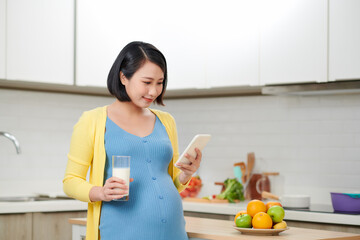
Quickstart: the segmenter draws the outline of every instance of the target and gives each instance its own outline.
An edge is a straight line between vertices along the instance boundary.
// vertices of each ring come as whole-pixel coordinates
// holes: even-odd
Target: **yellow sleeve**
[[[74,127],[71,139],[70,148],[68,155],[68,160],[65,175],[63,181],[63,189],[66,194],[71,197],[85,202],[91,202],[89,198],[89,193],[93,185],[86,181],[86,177],[93,158],[94,140],[95,133],[94,122],[89,118],[85,112],[80,118]]]
[[[169,119],[171,123],[169,127],[169,131],[172,132],[169,135],[173,148],[173,157],[170,163],[168,171],[171,176],[178,191],[181,192],[186,189],[190,181],[190,180],[186,182],[188,183],[182,184],[179,180],[179,175],[181,171],[181,170],[175,167],[174,164],[178,160],[179,156],[178,143],[178,138],[176,124],[175,120],[169,113]]]

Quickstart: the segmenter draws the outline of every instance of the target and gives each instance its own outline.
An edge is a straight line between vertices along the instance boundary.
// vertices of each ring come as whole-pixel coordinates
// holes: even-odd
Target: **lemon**
[[[287,225],[285,221],[281,221],[283,222],[278,223],[273,226],[273,229],[282,229],[287,228]]]

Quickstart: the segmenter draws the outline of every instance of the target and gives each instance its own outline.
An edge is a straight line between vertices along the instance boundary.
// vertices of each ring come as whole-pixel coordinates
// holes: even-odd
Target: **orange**
[[[277,205],[282,207],[281,203],[279,202],[269,201],[271,202],[266,203],[266,213],[268,209],[273,206]]]
[[[252,217],[254,217],[255,214],[259,212],[266,212],[266,207],[265,203],[259,200],[252,200],[248,203],[247,208],[247,214],[248,214]]]
[[[235,224],[236,223],[236,219],[241,215],[243,214],[247,214],[248,213],[244,210],[240,211],[236,214],[236,215],[234,219]]]
[[[273,223],[271,218],[267,213],[261,212],[259,212],[253,217],[252,222],[253,228],[262,229],[271,229]]]

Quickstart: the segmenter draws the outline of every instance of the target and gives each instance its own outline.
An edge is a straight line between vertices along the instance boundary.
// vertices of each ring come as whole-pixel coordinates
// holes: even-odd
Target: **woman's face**
[[[126,91],[132,102],[134,104],[139,107],[144,108],[149,107],[154,100],[161,94],[163,87],[164,74],[161,68],[157,65],[149,61],[147,61],[132,75],[131,79],[127,79],[121,71],[120,78],[122,83],[125,87]]]

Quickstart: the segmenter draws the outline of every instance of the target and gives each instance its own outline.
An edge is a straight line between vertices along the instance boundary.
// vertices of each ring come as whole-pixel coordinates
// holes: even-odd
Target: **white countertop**
[[[311,212],[305,211],[285,210],[285,216],[284,220],[302,221],[309,222],[350,225],[360,226],[360,215],[343,214],[335,213]],[[236,215],[237,212],[241,210],[246,210],[246,208],[248,201],[243,202],[223,204],[225,203],[207,203],[187,202],[183,202],[183,207],[184,211],[204,213],[208,213],[230,215]]]
[[[37,212],[54,212],[77,211],[87,211],[87,203],[76,200],[53,200],[51,201],[42,201],[20,202],[0,202],[0,214],[16,213]]]
[[[54,212],[77,211],[87,211],[87,203],[76,200],[54,200],[52,201],[17,202],[0,202],[0,214],[36,212]],[[303,211],[285,210],[285,220],[303,221],[320,223],[339,224],[360,226],[360,215],[356,215],[332,213],[312,212]],[[184,211],[204,213],[231,215],[235,215],[238,211],[246,209],[247,201],[244,202],[231,204],[217,203],[207,203],[183,202],[183,207]]]

